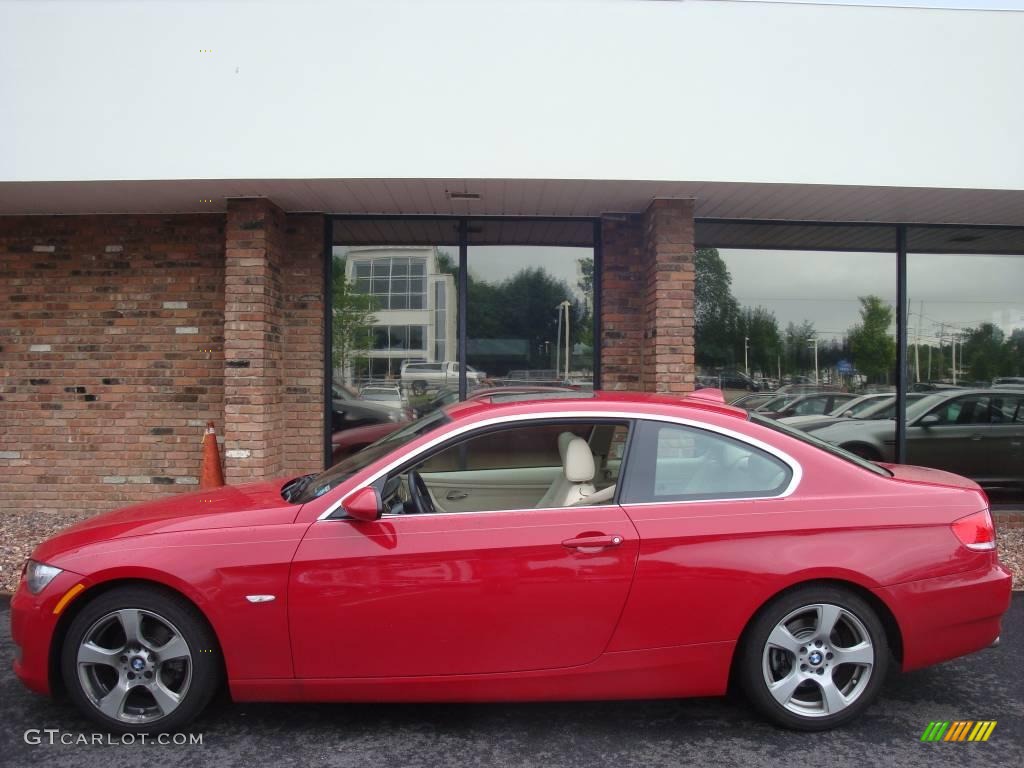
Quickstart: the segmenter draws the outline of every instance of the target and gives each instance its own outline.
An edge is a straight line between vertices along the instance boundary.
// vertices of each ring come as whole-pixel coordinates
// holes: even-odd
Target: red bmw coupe
[[[44,542],[34,551],[11,607],[16,674],[38,693],[64,692],[91,718],[114,732],[178,730],[197,715],[225,682],[236,701],[488,701],[678,697],[723,694],[731,683],[742,689],[765,716],[789,728],[827,729],[858,716],[877,695],[889,668],[914,669],[983,649],[996,642],[1010,598],[1010,575],[998,562],[986,496],[972,481],[926,468],[872,464],[771,421],[702,396],[679,398],[610,393],[519,396],[497,393],[426,415],[320,474],[166,498],[91,518]]]

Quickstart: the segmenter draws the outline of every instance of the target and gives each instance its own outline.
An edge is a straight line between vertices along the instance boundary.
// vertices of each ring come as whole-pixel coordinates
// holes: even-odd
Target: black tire
[[[115,733],[157,733],[178,731],[197,717],[205,708],[221,686],[223,665],[221,653],[215,637],[205,620],[187,600],[164,588],[133,585],[115,588],[96,597],[84,606],[69,626],[61,651],[61,673],[70,698],[84,715],[108,731]],[[78,651],[90,630],[95,631],[95,625],[111,613],[126,609],[141,610],[153,616],[142,621],[148,626],[156,619],[170,623],[187,645],[190,656],[188,682],[176,707],[167,714],[145,722],[128,722],[102,713],[85,689],[79,674]],[[108,676],[120,674],[111,667]],[[156,668],[157,677],[163,674]]]
[[[884,627],[872,607],[863,599],[851,591],[839,587],[808,585],[778,597],[763,608],[748,627],[738,650],[737,682],[754,708],[767,719],[785,728],[804,731],[824,731],[846,723],[858,717],[875,699],[884,682],[890,666],[891,655]],[[847,706],[833,714],[825,713],[824,695],[820,686],[816,689],[821,696],[823,713],[806,714],[792,711],[777,700],[770,691],[766,675],[770,674],[770,665],[766,660],[769,636],[783,620],[795,613],[819,604],[836,606],[859,621],[859,627],[844,615],[839,631],[865,631],[874,650],[874,657],[867,682],[857,688],[858,675],[862,676],[864,668],[851,666],[837,667],[837,682],[849,675],[847,682],[857,694]],[[818,678],[808,672],[809,682],[795,692],[805,691],[800,696],[813,697]],[[824,668],[820,679],[832,682],[832,669]],[[802,668],[796,660],[794,672]],[[831,664],[823,659],[819,666]],[[808,642],[806,647],[813,651],[812,643]],[[798,650],[804,660],[811,660]]]

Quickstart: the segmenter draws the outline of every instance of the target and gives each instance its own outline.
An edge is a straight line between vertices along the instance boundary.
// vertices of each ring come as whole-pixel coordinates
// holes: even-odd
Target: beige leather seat
[[[594,459],[587,441],[570,433],[566,432],[559,435],[559,451],[562,461],[562,470],[538,504],[536,508],[554,508],[571,506],[593,495],[595,491],[593,484],[595,469]]]

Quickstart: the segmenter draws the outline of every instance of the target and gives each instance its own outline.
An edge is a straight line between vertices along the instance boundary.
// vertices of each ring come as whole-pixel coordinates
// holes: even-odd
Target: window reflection
[[[895,258],[893,253],[704,248],[696,251],[696,356],[699,386],[721,387],[732,400],[752,392],[839,391],[848,392],[891,391],[895,383],[896,333]]]
[[[335,248],[334,322],[335,380],[358,388],[381,382],[401,384],[403,367],[410,363],[447,361],[450,350],[455,348],[455,283],[451,255],[435,246],[358,246]]]
[[[593,252],[592,248],[527,246],[471,246],[468,255],[469,273],[467,354],[469,364],[486,373],[487,383],[496,385],[537,384],[593,388]]]
[[[1019,501],[1024,495],[1024,422],[1020,405],[1024,400],[1024,304],[1019,287],[1024,285],[1024,231],[998,228],[909,227],[908,235],[908,390],[931,393],[924,402],[929,407],[908,409],[907,461],[964,475],[985,486],[994,501]]]

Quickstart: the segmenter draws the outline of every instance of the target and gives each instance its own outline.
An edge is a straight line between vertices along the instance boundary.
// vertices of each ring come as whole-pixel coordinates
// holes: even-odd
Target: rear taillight
[[[990,514],[987,509],[959,519],[952,523],[952,530],[963,545],[970,549],[979,551],[996,549],[994,525]]]

